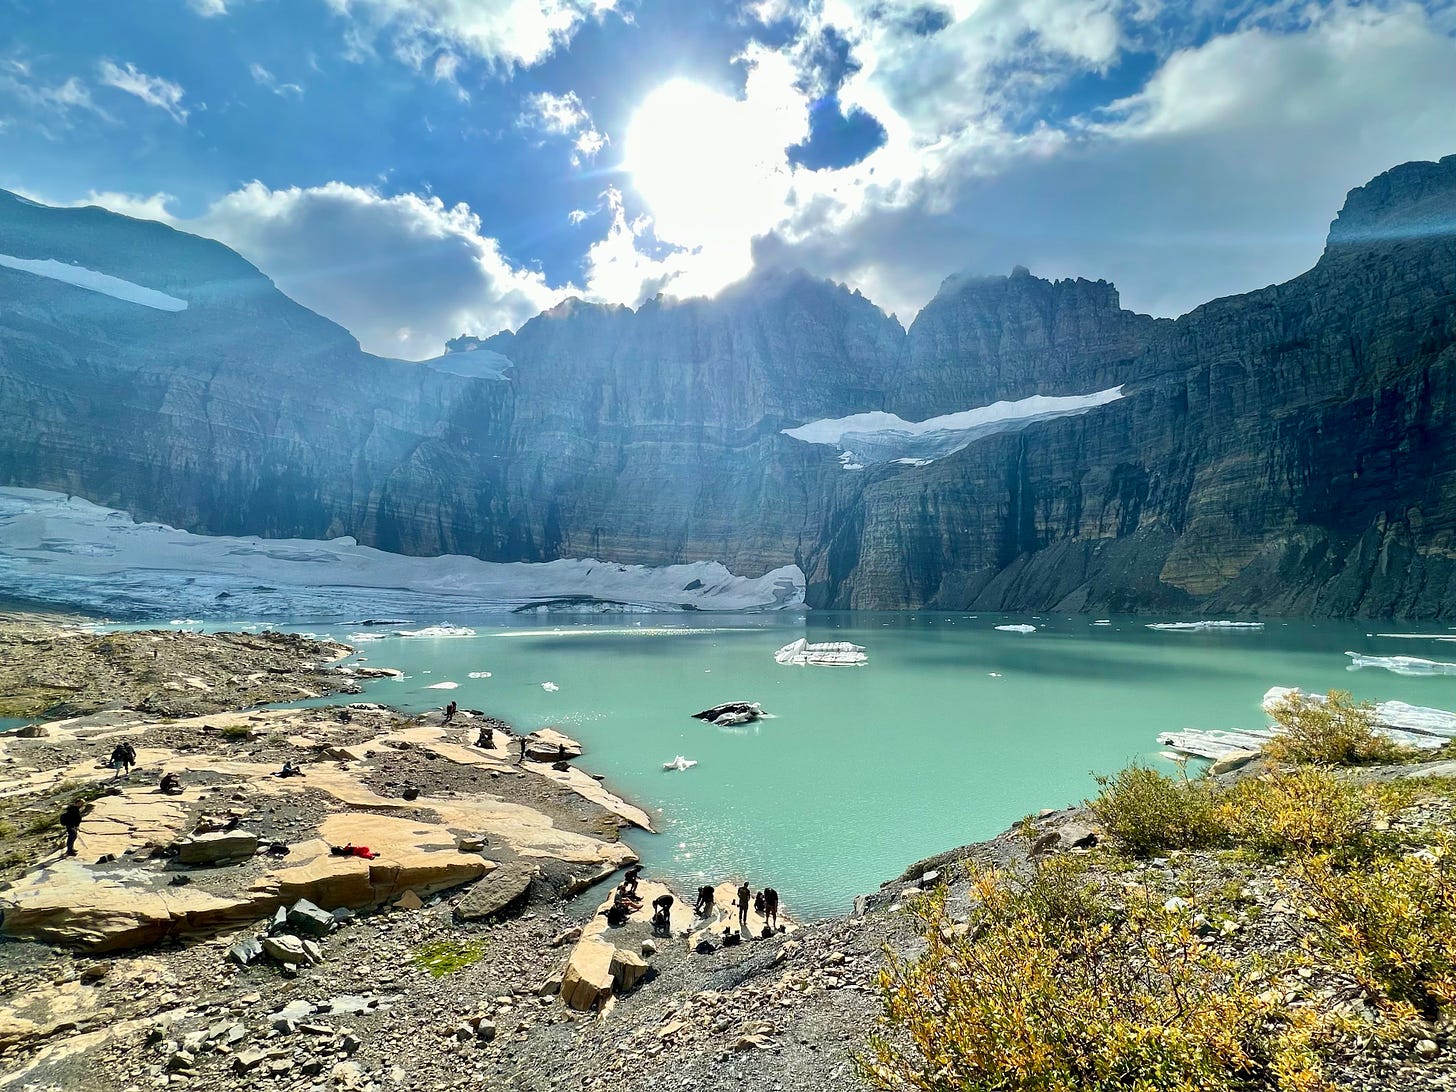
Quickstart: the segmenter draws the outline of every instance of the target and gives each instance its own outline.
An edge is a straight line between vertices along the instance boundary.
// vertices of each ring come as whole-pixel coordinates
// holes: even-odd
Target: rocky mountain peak
[[[1424,161],[1405,163],[1381,174],[1365,185],[1351,190],[1328,235],[1327,251],[1343,245],[1365,245],[1456,236],[1456,154],[1436,162]]]

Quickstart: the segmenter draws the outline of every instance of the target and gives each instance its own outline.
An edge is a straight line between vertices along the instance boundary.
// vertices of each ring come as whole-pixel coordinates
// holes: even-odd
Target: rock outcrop
[[[1316,267],[1288,283],[1209,303],[1174,321],[1125,312],[1111,284],[1082,280],[1047,282],[1019,268],[1008,277],[951,278],[907,332],[855,292],[799,274],[759,274],[711,301],[652,301],[635,311],[568,301],[511,334],[457,342],[451,357],[490,357],[456,371],[368,357],[344,331],[287,300],[258,271],[218,244],[94,209],[51,209],[0,196],[0,254],[79,263],[187,302],[185,311],[160,311],[7,267],[0,274],[0,483],[60,490],[199,532],[311,537],[351,535],[368,545],[411,554],[458,552],[506,562],[582,556],[653,565],[714,559],[741,573],[799,564],[812,607],[1013,610],[1243,610],[1330,615],[1448,617],[1456,613],[1456,450],[1445,427],[1456,399],[1456,158],[1399,166],[1351,193]],[[1081,396],[1120,387],[1123,397],[1084,413],[984,436],[950,455],[850,468],[834,449],[783,434],[809,422],[883,410],[911,422],[1033,396]]]

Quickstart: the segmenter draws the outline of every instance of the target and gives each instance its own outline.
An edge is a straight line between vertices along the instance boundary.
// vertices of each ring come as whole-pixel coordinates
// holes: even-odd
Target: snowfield
[[[754,611],[803,607],[806,577],[797,566],[784,566],[754,578],[738,576],[714,561],[655,568],[572,558],[539,564],[487,562],[464,556],[408,557],[361,546],[351,538],[322,541],[195,535],[160,524],[135,522],[128,514],[49,491],[0,488],[0,595],[68,604],[119,616],[282,619],[295,618],[414,616],[427,612],[612,609],[631,611]],[[438,628],[413,631],[414,636],[447,636]]]
[[[781,432],[804,443],[840,447],[840,460],[846,470],[863,470],[867,465],[887,463],[919,467],[963,449],[975,441],[996,434],[1021,430],[1035,423],[1081,414],[1123,398],[1122,386],[1086,395],[1064,397],[1034,396],[1015,401],[1001,401],[988,406],[910,423],[894,414],[879,411],[863,413],[836,419],[821,419]]]
[[[0,253],[0,266],[17,270],[69,284],[121,300],[164,311],[179,312],[187,309],[188,301],[101,272],[51,259],[38,260],[18,258]]]

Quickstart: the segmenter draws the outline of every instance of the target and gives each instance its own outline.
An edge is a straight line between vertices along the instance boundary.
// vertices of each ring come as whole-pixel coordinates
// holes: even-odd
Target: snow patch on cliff
[[[840,447],[840,461],[848,471],[888,462],[919,467],[960,450],[988,436],[1021,430],[1037,422],[1078,415],[1125,397],[1121,386],[1086,395],[1059,397],[1038,395],[945,415],[918,422],[908,422],[897,415],[881,411],[863,413],[835,419],[816,420],[781,432],[804,443]]]
[[[187,309],[188,301],[101,272],[51,259],[23,259],[0,253],[0,267],[9,268],[65,283],[125,301],[164,311],[179,312]]]
[[[439,357],[421,361],[423,366],[439,371],[466,377],[505,381],[509,380],[508,372],[514,368],[514,363],[507,356],[484,348],[449,352]]]
[[[364,547],[351,538],[320,541],[196,535],[156,523],[137,523],[128,514],[48,491],[4,487],[0,492],[0,595],[72,605],[114,614],[155,617],[282,619],[381,616],[383,611],[412,613],[554,609],[572,611],[607,602],[642,611],[747,611],[803,607],[806,577],[797,566],[784,566],[755,578],[737,576],[715,561],[654,568],[571,558],[540,564],[486,562],[464,556],[409,557]],[[441,626],[409,634],[418,637],[447,636]]]

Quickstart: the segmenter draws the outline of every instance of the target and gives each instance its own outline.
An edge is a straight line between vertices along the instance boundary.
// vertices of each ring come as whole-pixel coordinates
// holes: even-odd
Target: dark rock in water
[[[691,715],[695,718],[721,726],[733,726],[752,722],[764,717],[764,711],[758,703],[743,701],[734,701],[715,706]]]
[[[511,914],[524,908],[536,872],[536,868],[517,862],[510,862],[500,866],[475,884],[454,908],[455,921],[482,921]]]

